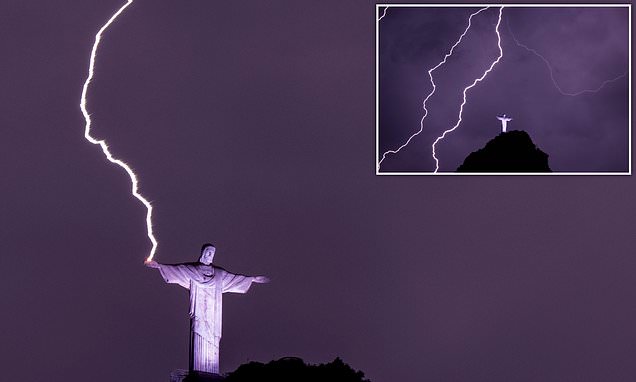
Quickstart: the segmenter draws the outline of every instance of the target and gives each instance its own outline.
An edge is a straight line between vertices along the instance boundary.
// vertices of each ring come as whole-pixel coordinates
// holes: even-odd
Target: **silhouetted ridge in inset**
[[[260,382],[264,381],[279,382],[369,382],[364,376],[363,372],[355,370],[338,358],[331,362],[326,364],[312,365],[306,364],[302,359],[293,357],[287,357],[264,364],[259,362],[251,362],[242,365],[233,372],[229,373],[224,382]]]
[[[515,130],[500,134],[488,142],[483,148],[471,153],[458,168],[456,172],[551,172],[548,162],[549,155],[537,148],[530,137],[525,131]]]

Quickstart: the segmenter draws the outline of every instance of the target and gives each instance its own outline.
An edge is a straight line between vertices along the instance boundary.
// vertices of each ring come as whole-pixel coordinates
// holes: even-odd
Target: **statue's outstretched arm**
[[[264,276],[255,276],[252,278],[252,282],[259,283],[269,283],[270,281],[270,279],[268,277]]]
[[[223,293],[246,293],[250,287],[251,283],[263,283],[270,282],[268,278],[264,276],[250,276],[238,274],[234,274],[230,272],[223,270],[223,285]]]
[[[196,275],[196,270],[193,270],[190,264],[162,264],[155,261],[145,262],[145,265],[150,268],[154,268],[158,269],[165,282],[172,284],[177,284],[189,290],[191,281]]]

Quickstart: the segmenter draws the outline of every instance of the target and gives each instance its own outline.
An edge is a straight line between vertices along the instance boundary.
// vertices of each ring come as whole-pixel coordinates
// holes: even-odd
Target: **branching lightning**
[[[127,0],[127,2],[113,14],[109,20],[102,26],[96,34],[90,57],[89,64],[88,75],[84,83],[81,96],[80,107],[85,120],[85,131],[84,136],[89,142],[95,145],[99,145],[107,159],[112,163],[116,164],[125,170],[128,174],[132,183],[131,191],[132,195],[145,205],[147,211],[146,218],[147,234],[152,244],[150,253],[146,260],[148,262],[152,260],[158,244],[154,236],[152,226],[152,207],[149,201],[139,193],[137,176],[133,171],[128,164],[119,159],[114,158],[110,151],[105,141],[96,139],[90,135],[92,121],[89,113],[86,107],[86,103],[88,88],[94,75],[95,60],[98,48],[103,34],[107,29],[128,6],[133,3],[133,0]]]
[[[559,93],[565,96],[571,96],[573,97],[588,93],[596,93],[610,83],[614,82],[626,76],[627,72],[624,73],[612,79],[606,80],[600,84],[597,88],[593,89],[586,89],[573,93],[564,91],[560,86],[556,80],[554,76],[554,71],[552,66],[548,60],[542,55],[535,50],[520,42],[518,40],[512,31],[509,24],[509,20],[507,20],[507,27],[510,34],[517,46],[521,47],[532,53],[541,59],[545,64],[549,71],[551,80],[553,84]]]
[[[428,114],[428,110],[426,106],[427,101],[432,97],[436,90],[436,85],[433,79],[432,73],[441,66],[446,63],[447,59],[452,56],[454,50],[461,42],[470,29],[472,24],[472,18],[490,7],[484,7],[471,14],[468,20],[468,24],[464,31],[441,61],[435,66],[428,70],[429,79],[432,86],[433,87],[431,91],[424,100],[423,103],[424,114],[420,122],[420,129],[409,137],[405,143],[395,150],[389,150],[383,153],[381,160],[378,162],[377,169],[379,171],[381,165],[388,154],[396,154],[399,152],[410,143],[412,139],[422,133],[424,121]],[[386,11],[387,7],[385,10],[386,15]]]
[[[495,61],[493,61],[489,68],[484,72],[482,76],[474,80],[474,82],[463,90],[463,101],[460,107],[458,119],[455,125],[451,128],[443,132],[444,133],[433,142],[432,149],[433,157],[436,163],[435,173],[437,173],[439,169],[439,161],[436,156],[436,152],[435,150],[437,143],[444,139],[447,134],[457,129],[462,121],[463,109],[467,101],[467,92],[480,82],[485,79],[487,75],[491,72],[494,67],[500,60],[503,56],[503,51],[501,45],[501,37],[499,29],[502,18],[503,7],[500,7],[498,19],[495,30],[497,35],[497,43],[499,50],[499,55]]]

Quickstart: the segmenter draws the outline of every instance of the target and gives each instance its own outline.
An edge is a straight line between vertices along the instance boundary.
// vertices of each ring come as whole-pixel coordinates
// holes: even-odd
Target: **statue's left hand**
[[[270,279],[268,277],[264,276],[257,276],[255,277],[254,277],[253,281],[257,283],[269,283],[270,281]]]

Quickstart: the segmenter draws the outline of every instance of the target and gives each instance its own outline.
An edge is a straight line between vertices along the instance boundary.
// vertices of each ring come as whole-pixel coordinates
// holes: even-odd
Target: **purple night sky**
[[[96,136],[108,139],[114,154],[129,161],[140,177],[142,191],[154,204],[159,263],[196,261],[202,242],[217,243],[216,263],[230,271],[271,276],[271,284],[254,286],[246,295],[225,295],[221,371],[230,371],[248,360],[266,361],[292,355],[315,363],[332,361],[337,355],[376,382],[405,381],[629,381],[636,373],[636,234],[636,182],[633,177],[407,177],[375,175],[375,3],[358,0],[325,2],[287,1],[136,0],[104,36],[88,101]],[[157,271],[142,266],[151,245],[145,236],[145,208],[129,194],[130,183],[122,169],[106,162],[99,148],[84,141],[79,101],[95,32],[124,1],[69,0],[48,2],[8,0],[0,7],[0,49],[3,53],[0,99],[0,171],[2,178],[0,257],[2,302],[0,354],[3,381],[117,380],[166,381],[170,370],[187,367],[188,301],[186,290],[164,283]],[[483,83],[481,105],[466,114],[497,129],[496,112],[513,114],[512,127],[532,126],[532,136],[555,157],[559,154],[544,139],[550,126],[560,130],[554,142],[569,147],[571,140],[601,142],[602,136],[573,129],[567,110],[582,110],[598,126],[624,123],[624,84],[606,89],[600,105],[590,97],[576,103],[551,91],[545,69],[532,57],[514,47],[503,79]],[[435,38],[425,47],[410,41],[413,56],[427,63],[427,51],[445,49],[440,35],[455,36],[468,11],[439,18]],[[568,86],[597,81],[624,69],[625,56],[608,64],[595,54],[594,71],[573,74],[560,69]],[[519,37],[536,43],[546,39],[521,10],[504,10]],[[533,104],[551,104],[560,117],[554,127],[528,108]],[[452,140],[486,139],[494,134],[466,126]],[[404,99],[416,109],[426,88],[413,83]],[[604,38],[625,38],[611,29],[605,37],[594,35],[600,47]],[[524,75],[513,78],[514,61],[527,68]],[[621,152],[597,165],[625,162]],[[583,49],[555,42],[543,49]],[[507,78],[515,93],[510,95],[501,83]],[[615,140],[625,143],[623,130]],[[545,26],[556,23],[545,15]]]
[[[629,135],[628,75],[608,84],[596,93],[586,93],[574,97],[561,94],[553,84],[546,64],[537,56],[515,43],[510,30],[519,42],[535,50],[550,62],[556,82],[565,93],[575,93],[582,90],[599,88],[605,80],[614,79],[628,72],[628,8],[516,7],[504,8],[500,31],[503,57],[484,80],[468,91],[462,124],[437,145],[440,171],[454,171],[470,153],[482,147],[501,131],[501,123],[494,117],[504,113],[512,116],[508,130],[526,130],[537,146],[550,155],[550,166],[554,172],[627,172],[629,159]],[[396,149],[420,128],[420,120],[424,114],[422,102],[432,89],[427,71],[439,63],[466,28],[469,15],[480,8],[405,7],[389,9],[380,22],[379,59],[379,154]],[[396,155],[389,154],[382,164],[381,172],[432,172],[435,168],[431,148],[433,141],[456,123],[462,98],[462,91],[484,72],[499,54],[495,29],[500,7],[493,7],[475,16],[470,30],[445,64],[432,73],[438,89],[427,103],[428,115],[424,121],[423,131],[405,148]]]

